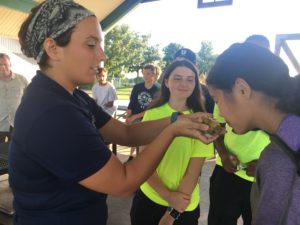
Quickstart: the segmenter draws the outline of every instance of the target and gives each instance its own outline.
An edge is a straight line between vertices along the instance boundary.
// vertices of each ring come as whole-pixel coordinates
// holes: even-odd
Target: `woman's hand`
[[[160,220],[158,225],[173,225],[174,221],[175,221],[173,217],[169,215],[170,214],[166,211],[164,215],[162,216],[161,220]]]
[[[247,168],[244,170],[246,170],[246,174],[249,176],[255,177],[253,176],[255,176],[256,168],[258,161],[259,160],[253,160],[248,163],[247,164]]]
[[[211,114],[200,112],[196,113],[195,113],[188,115],[182,115],[178,116],[178,118],[174,123],[169,126],[172,130],[173,131],[175,136],[185,136],[198,139],[204,143],[208,144],[212,142],[217,139],[220,135],[210,136],[205,135],[205,133],[209,128],[209,126],[203,123],[203,118],[210,117],[211,117]],[[223,131],[222,134],[224,133]]]
[[[226,172],[231,173],[235,173],[237,170],[237,165],[239,164],[239,160],[238,159],[235,155],[229,153],[225,155],[224,154],[221,158],[223,167],[224,168]]]
[[[172,207],[177,210],[177,211],[181,213],[185,211],[185,210],[188,206],[190,202],[191,196],[187,194],[176,191],[173,191],[172,193],[171,191],[167,199],[167,200],[171,207]]]

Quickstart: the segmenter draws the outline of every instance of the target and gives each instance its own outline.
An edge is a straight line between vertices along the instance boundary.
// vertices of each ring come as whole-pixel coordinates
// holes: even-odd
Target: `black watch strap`
[[[175,209],[171,207],[168,207],[167,210],[170,216],[174,218],[174,220],[178,220],[180,216],[180,213]]]
[[[174,123],[177,119],[178,115],[182,115],[181,114],[180,112],[173,112],[171,115],[171,123]]]

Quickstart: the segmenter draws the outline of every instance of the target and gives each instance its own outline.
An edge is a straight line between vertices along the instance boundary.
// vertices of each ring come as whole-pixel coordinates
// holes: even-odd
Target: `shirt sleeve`
[[[144,115],[142,119],[142,121],[146,121],[153,120],[151,118],[151,114],[149,110],[146,110],[144,113]]]
[[[256,177],[259,190],[259,198],[257,202],[256,215],[256,219],[255,224],[260,225],[265,225],[280,224],[281,215],[283,215],[283,212],[287,209],[288,201],[288,197],[289,193],[295,193],[293,189],[293,178],[295,174],[295,166],[289,157],[281,150],[277,149],[273,147],[268,147],[261,155],[260,160],[257,166],[257,173]]]
[[[192,157],[205,157],[209,158],[214,156],[214,148],[213,144],[206,144],[196,139],[193,139],[193,143],[192,143],[194,151],[193,152]]]
[[[28,144],[26,150],[30,156],[34,158],[35,161],[40,163],[40,166],[44,167],[52,174],[62,179],[72,182],[77,182],[92,175],[103,167],[107,162],[111,155],[111,151],[106,147],[95,126],[81,111],[73,107],[62,105],[51,109],[44,113],[34,125],[28,135]]]
[[[88,111],[89,109],[93,115],[94,119],[94,123],[97,128],[98,129],[105,125],[112,117],[99,106],[94,99],[89,96],[85,93],[81,91],[76,92],[82,97],[83,97],[86,105],[82,107],[86,107]]]

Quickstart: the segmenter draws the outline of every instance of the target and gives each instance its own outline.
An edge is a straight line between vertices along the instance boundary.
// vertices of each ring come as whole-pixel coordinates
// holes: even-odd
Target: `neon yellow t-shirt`
[[[168,189],[173,190],[177,190],[183,177],[184,177],[186,170],[187,170],[190,159],[194,157],[212,157],[214,154],[213,145],[211,144],[207,145],[198,140],[192,138],[182,137],[176,137],[170,145],[162,160],[156,170],[158,175]],[[170,116],[175,110],[171,108],[167,103],[162,106],[148,110],[144,113],[143,121],[154,120]],[[167,206],[169,205],[146,181],[141,187],[141,189],[146,196],[154,202],[161,205]],[[195,209],[198,205],[200,200],[200,193],[199,184],[197,184],[192,194],[191,200],[186,210],[187,211],[191,211]],[[184,114],[190,114],[189,110],[184,112]]]
[[[226,133],[224,137],[224,143],[227,150],[231,153],[237,156],[241,164],[245,164],[253,160],[258,159],[261,153],[264,149],[270,142],[269,135],[262,131],[261,130],[257,131],[250,131],[244,134],[240,135],[234,133],[232,128],[226,123]],[[254,178],[247,175],[245,170],[238,170],[235,174],[240,177],[249,181],[253,182]],[[225,122],[224,118],[219,115],[219,110],[217,105],[215,105],[214,110],[214,118],[223,124]],[[216,164],[222,166],[221,158],[218,155],[216,159]]]

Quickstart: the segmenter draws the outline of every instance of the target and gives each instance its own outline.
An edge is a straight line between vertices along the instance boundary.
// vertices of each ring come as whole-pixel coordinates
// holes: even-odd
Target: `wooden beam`
[[[1,6],[16,10],[17,11],[28,13],[30,12],[32,8],[38,4],[38,3],[33,0],[1,0],[0,2],[0,6]]]
[[[143,0],[126,0],[118,7],[112,12],[103,20],[100,23],[103,31],[108,31],[111,26],[112,26],[119,20],[124,16],[132,9],[138,5]]]
[[[196,7],[201,8],[207,8],[212,7],[225,6],[232,5],[233,0],[216,0],[218,1],[214,0],[208,1],[198,0],[198,6]]]

